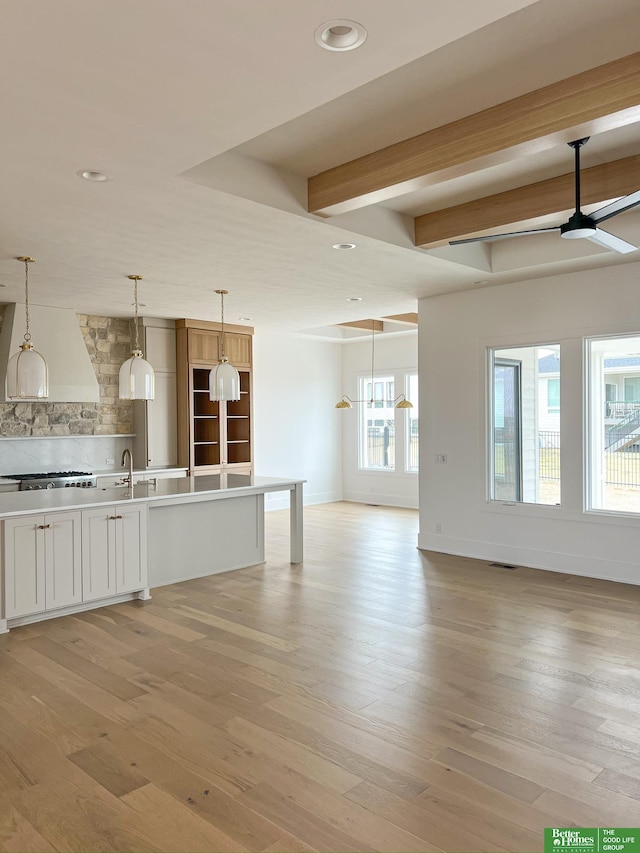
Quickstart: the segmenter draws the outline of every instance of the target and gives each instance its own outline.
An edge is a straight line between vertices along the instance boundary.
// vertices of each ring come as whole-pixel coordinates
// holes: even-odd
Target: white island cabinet
[[[6,618],[21,617],[82,602],[81,539],[81,513],[76,511],[14,518],[4,521],[4,549],[6,612]]]
[[[5,493],[0,495],[0,520],[2,531],[0,578],[0,634],[20,625],[128,600],[149,598],[149,581],[158,586],[254,565],[265,560],[264,501],[265,493],[290,492],[290,561],[296,565],[303,560],[303,480],[259,477],[249,473],[222,473],[210,476],[157,478],[126,488],[75,488]]]
[[[147,507],[143,505],[125,506],[120,504],[82,511],[82,545],[83,601],[91,601],[147,588]]]

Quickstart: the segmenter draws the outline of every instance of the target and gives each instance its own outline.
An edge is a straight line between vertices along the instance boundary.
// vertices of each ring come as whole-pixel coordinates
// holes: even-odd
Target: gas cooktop
[[[97,479],[91,472],[69,471],[56,472],[17,474],[5,475],[7,479],[11,479],[20,481],[20,490],[29,490],[48,489],[68,487],[76,487],[89,488],[96,487],[97,483]]]

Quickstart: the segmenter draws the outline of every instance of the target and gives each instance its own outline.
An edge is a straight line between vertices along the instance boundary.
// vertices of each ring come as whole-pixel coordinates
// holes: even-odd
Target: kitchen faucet
[[[128,481],[129,488],[133,488],[133,458],[131,450],[129,448],[125,448],[122,455],[122,461],[121,463],[124,468],[125,464],[125,461],[128,453],[129,464],[128,469],[128,478],[124,481]]]

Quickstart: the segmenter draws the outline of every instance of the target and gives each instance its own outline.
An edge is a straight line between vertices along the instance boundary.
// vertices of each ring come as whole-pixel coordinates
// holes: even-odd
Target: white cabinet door
[[[44,521],[45,563],[45,610],[79,603],[83,600],[82,587],[81,544],[81,512],[60,512],[46,515]]]
[[[123,593],[141,590],[147,586],[147,505],[118,505],[83,511],[83,552],[84,600],[88,601]]]
[[[162,328],[151,326],[145,326],[145,358],[153,365],[155,372],[176,372],[176,337],[175,328]]]
[[[116,514],[113,506],[82,511],[82,559],[83,581],[83,600],[88,601],[116,595],[116,520],[112,517]]]
[[[116,589],[118,594],[142,589],[147,586],[147,506],[117,507],[116,535]]]
[[[145,466],[163,467],[177,465],[177,426],[176,373],[155,372],[155,399],[147,402],[147,458]]]
[[[10,618],[34,614],[45,610],[45,557],[44,516],[29,516],[4,520],[4,527],[5,609],[5,617]]]

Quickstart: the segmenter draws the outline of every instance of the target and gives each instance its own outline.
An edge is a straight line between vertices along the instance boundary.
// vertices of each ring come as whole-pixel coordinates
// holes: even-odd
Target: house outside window
[[[585,504],[588,510],[627,513],[640,513],[640,335],[586,339],[587,386],[586,390],[588,410],[586,437],[586,459],[587,483]]]

